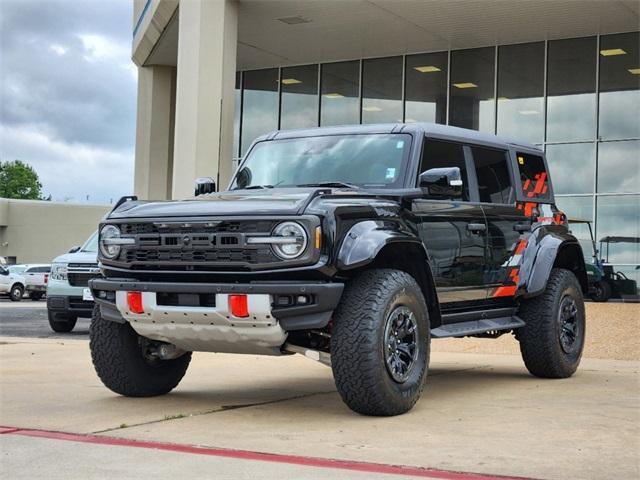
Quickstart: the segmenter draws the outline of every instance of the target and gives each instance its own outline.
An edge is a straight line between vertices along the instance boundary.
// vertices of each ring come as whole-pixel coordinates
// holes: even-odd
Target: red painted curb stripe
[[[4,434],[13,433],[19,430],[18,428],[6,427],[0,427],[0,434]]]
[[[372,463],[290,455],[286,455],[209,447],[201,447],[192,445],[132,440],[120,438],[30,429],[23,429],[11,427],[0,427],[0,433],[93,444],[141,448],[231,458],[245,460],[264,461],[320,468],[329,468],[381,474],[412,476],[445,480],[528,480],[523,477],[514,477],[449,471],[416,467]]]

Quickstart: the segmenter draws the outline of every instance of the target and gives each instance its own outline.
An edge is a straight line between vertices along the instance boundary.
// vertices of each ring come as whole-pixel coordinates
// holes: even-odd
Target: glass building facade
[[[597,241],[606,236],[640,237],[640,32],[626,33],[457,50],[238,72],[236,87],[235,147],[238,157],[242,156],[256,137],[271,130],[360,123],[413,122],[434,122],[495,133],[537,144],[546,151],[558,206],[571,217],[592,220]],[[640,281],[640,244],[616,243],[609,246],[609,262],[625,275]],[[585,255],[590,255],[588,231],[576,225],[573,230],[583,243]]]

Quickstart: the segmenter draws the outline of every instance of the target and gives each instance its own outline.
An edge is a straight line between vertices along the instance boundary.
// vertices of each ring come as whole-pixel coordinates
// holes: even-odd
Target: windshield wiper
[[[327,182],[322,182],[302,184],[296,185],[299,187],[327,187],[348,188],[359,189],[360,187],[356,185],[350,184],[345,182],[335,181],[329,181]]]

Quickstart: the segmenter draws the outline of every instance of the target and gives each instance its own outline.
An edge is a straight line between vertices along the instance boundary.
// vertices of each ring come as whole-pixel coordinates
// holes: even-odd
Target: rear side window
[[[427,139],[424,146],[419,174],[433,168],[454,167],[459,167],[463,183],[463,191],[461,200],[465,201],[469,201],[469,189],[468,178],[463,147],[462,145],[451,142],[432,140]]]
[[[521,187],[525,197],[529,199],[544,200],[550,199],[550,192],[548,186],[548,176],[542,156],[517,152],[517,158]]]
[[[478,184],[480,202],[508,204],[512,202],[512,196],[513,190],[507,160],[507,152],[505,151],[486,148],[483,147],[471,146],[475,166]]]

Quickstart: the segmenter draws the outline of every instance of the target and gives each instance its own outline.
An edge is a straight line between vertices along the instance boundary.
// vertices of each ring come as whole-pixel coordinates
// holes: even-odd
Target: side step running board
[[[443,325],[430,331],[433,338],[459,337],[495,331],[509,330],[519,328],[524,326],[525,322],[517,316],[495,318],[477,320]]]

